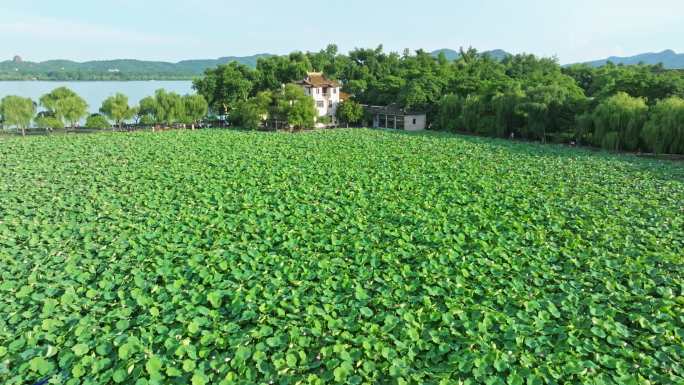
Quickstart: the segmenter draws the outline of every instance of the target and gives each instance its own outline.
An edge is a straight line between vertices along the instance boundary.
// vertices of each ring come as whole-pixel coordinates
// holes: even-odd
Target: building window
[[[316,103],[318,108],[324,108],[324,102],[322,101],[317,101]]]
[[[332,108],[333,106],[333,102],[331,99],[329,102],[329,108]]]
[[[414,118],[412,121],[414,122],[411,124],[416,125],[417,120]]]
[[[316,88],[316,93],[319,94],[320,94],[320,88]]]
[[[337,92],[337,88],[333,88],[333,94],[336,94]]]

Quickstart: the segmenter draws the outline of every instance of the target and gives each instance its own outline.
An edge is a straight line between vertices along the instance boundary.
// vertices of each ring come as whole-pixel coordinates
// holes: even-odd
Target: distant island
[[[206,69],[213,68],[220,64],[226,64],[230,62],[236,62],[255,68],[259,59],[274,56],[273,54],[263,53],[249,56],[230,56],[212,59],[184,60],[176,63],[157,61],[149,61],[125,59],[79,62],[67,60],[52,60],[41,62],[24,61],[21,56],[15,56],[12,60],[0,61],[0,81],[19,80],[78,81],[108,80],[115,81],[144,80],[191,80],[203,74]],[[665,69],[684,69],[684,54],[679,54],[672,50],[667,50],[657,53],[648,53],[625,57],[611,57],[604,59],[582,63],[594,67],[599,67],[605,65],[609,62],[616,64],[631,65],[644,64],[653,65],[661,63]],[[459,50],[445,49],[432,50],[431,54],[436,57],[442,54],[450,61],[458,59],[460,55]],[[500,49],[496,49],[480,53],[496,60],[503,60],[512,54]]]

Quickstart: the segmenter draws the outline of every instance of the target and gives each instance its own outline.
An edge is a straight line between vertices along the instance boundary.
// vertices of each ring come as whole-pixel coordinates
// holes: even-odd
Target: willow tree
[[[116,93],[115,95],[111,96],[104,100],[100,108],[100,112],[109,119],[115,122],[120,131],[124,122],[133,118],[137,112],[135,107],[129,106],[128,97],[121,93]]]
[[[506,137],[515,132],[519,132],[524,123],[524,116],[517,106],[525,100],[525,93],[518,87],[513,87],[505,92],[495,94],[492,100],[492,107],[496,117],[496,136],[501,137]]]
[[[73,91],[66,87],[59,87],[47,94],[43,95],[40,99],[40,104],[53,116],[71,127],[75,127],[81,119],[88,115],[88,105],[86,101]]]
[[[673,97],[659,101],[656,105],[651,108],[650,116],[644,127],[642,134],[643,141],[647,145],[649,149],[657,153],[663,153],[684,154],[684,99],[676,97]]]
[[[208,113],[208,104],[206,100],[202,95],[196,94],[192,94],[183,96],[184,110],[184,119],[185,123],[190,124],[192,129],[194,130],[197,123],[201,121]]]
[[[15,127],[21,131],[22,135],[26,136],[26,131],[29,127],[36,112],[36,104],[29,98],[22,98],[24,97],[10,95],[3,98],[0,102],[0,112],[4,125],[11,127]]]
[[[593,113],[594,127],[594,132],[592,136],[593,143],[606,149],[618,151],[621,150],[637,150],[640,144],[641,132],[647,117],[648,109],[646,102],[643,98],[635,98],[623,92],[617,94],[608,98],[599,104]]]
[[[438,103],[437,112],[435,122],[436,127],[441,130],[455,131],[459,131],[463,130],[461,116],[463,108],[464,100],[461,96],[453,94],[449,94],[443,96]]]
[[[157,113],[158,107],[156,98],[152,96],[148,96],[139,101],[139,106],[136,111],[136,121],[144,125],[152,126],[158,122],[157,117]]]
[[[182,120],[185,113],[185,107],[182,96],[174,92],[168,92],[164,89],[160,89],[155,92],[156,112],[156,118],[157,122],[169,125],[172,125]]]
[[[522,131],[527,137],[545,142],[549,133],[559,132],[563,130],[564,126],[560,120],[563,111],[571,96],[567,88],[555,84],[535,87],[533,87],[527,90],[526,95],[519,107],[519,111],[523,112],[527,119],[526,126]]]

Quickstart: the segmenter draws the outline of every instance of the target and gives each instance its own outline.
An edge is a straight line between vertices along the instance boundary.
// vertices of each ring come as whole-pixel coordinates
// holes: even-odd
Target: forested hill
[[[127,59],[80,62],[65,60],[52,60],[41,62],[24,61],[17,57],[12,60],[0,62],[0,80],[153,80],[191,79],[202,74],[206,69],[234,61],[252,67],[256,67],[257,60],[262,57],[273,56],[269,54],[258,54],[244,57],[224,57],[216,59],[194,60],[186,60],[175,63],[156,61],[131,60]]]
[[[594,67],[599,67],[611,62],[615,64],[634,65],[642,63],[649,65],[655,65],[662,63],[664,68],[671,69],[684,69],[684,54],[679,54],[672,50],[666,50],[658,53],[647,53],[626,57],[620,57],[612,56],[606,59],[592,61],[584,63]]]

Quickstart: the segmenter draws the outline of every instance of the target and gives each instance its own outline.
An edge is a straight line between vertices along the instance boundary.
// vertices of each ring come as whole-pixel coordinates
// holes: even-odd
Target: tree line
[[[684,153],[684,73],[648,65],[626,66],[610,64],[599,68],[582,65],[562,67],[555,58],[540,58],[529,54],[511,55],[500,61],[473,49],[461,50],[459,59],[449,61],[443,54],[436,57],[425,51],[385,52],[381,46],[375,49],[355,49],[345,55],[339,53],[335,45],[329,45],[326,49],[316,52],[294,52],[289,55],[260,58],[255,69],[234,62],[206,70],[204,77],[194,80],[194,88],[206,99],[213,113],[231,115],[235,123],[247,127],[258,126],[258,117],[273,114],[284,120],[291,120],[278,107],[285,92],[283,85],[302,79],[311,71],[322,72],[329,78],[341,81],[344,91],[354,97],[338,109],[340,121],[349,123],[370,122],[357,104],[378,105],[395,104],[399,107],[426,113],[429,127],[435,130],[473,133],[496,137],[513,137],[544,142],[575,143],[602,147],[613,150]]]
[[[126,95],[118,93],[104,100],[98,113],[88,115],[88,104],[82,97],[67,87],[59,87],[44,95],[36,102],[31,99],[13,95],[6,96],[0,100],[0,121],[6,128],[15,128],[23,134],[33,125],[49,133],[57,129],[77,127],[82,119],[86,118],[85,127],[91,129],[122,128],[125,123],[129,121],[148,126],[183,124],[190,125],[193,129],[208,114],[208,104],[202,95],[193,94],[183,95],[161,89],[157,90],[154,96],[149,96],[141,100],[138,106],[131,106]],[[37,112],[39,105],[43,111]]]
[[[308,72],[323,72],[326,77],[339,81],[351,98],[338,107],[338,120],[349,125],[370,122],[360,105],[395,105],[403,109],[426,112],[429,129],[472,133],[488,136],[565,143],[573,142],[616,150],[683,154],[684,148],[684,72],[667,70],[657,65],[624,66],[611,64],[598,68],[582,65],[562,67],[555,58],[540,58],[529,54],[512,55],[499,60],[471,49],[462,50],[457,60],[447,60],[443,54],[436,57],[425,51],[385,52],[381,46],[374,49],[355,49],[346,54],[340,54],[334,44],[318,52],[294,52],[288,55],[259,58],[255,68],[234,62],[206,70],[203,76],[193,81],[197,96],[182,96],[162,90],[140,102],[138,106],[129,106],[124,95],[115,95],[103,104],[100,113],[89,117],[86,126],[120,125],[130,119],[145,124],[195,124],[209,112],[227,117],[233,125],[248,128],[260,128],[266,120],[280,120],[290,127],[310,128],[314,124],[316,114],[312,99],[292,82],[305,78]],[[85,102],[72,92],[63,89],[41,97],[40,105],[45,110],[36,116],[37,103],[16,97],[6,97],[0,106],[0,113],[5,125],[25,129],[34,117],[38,127],[72,126],[86,115]]]

